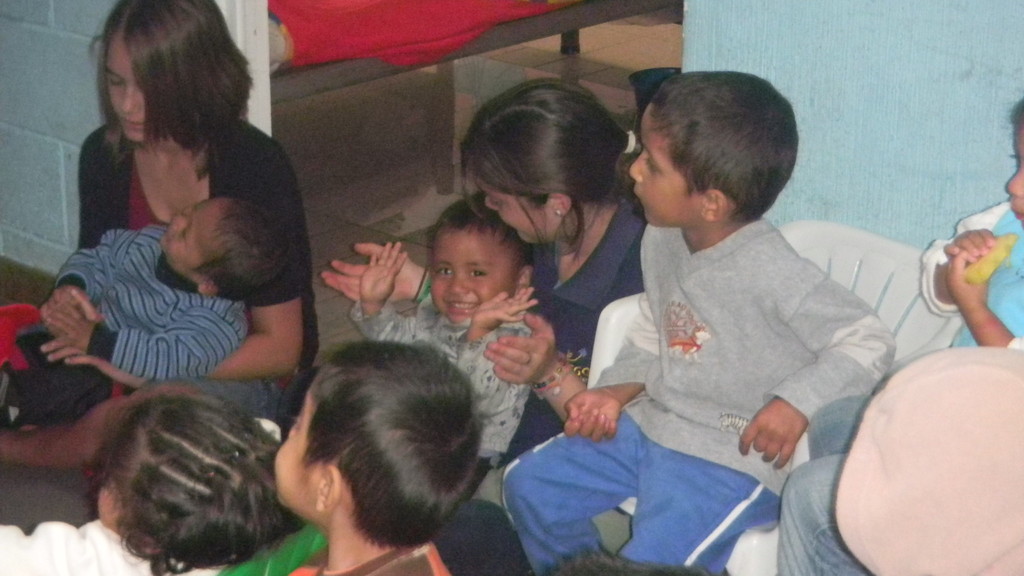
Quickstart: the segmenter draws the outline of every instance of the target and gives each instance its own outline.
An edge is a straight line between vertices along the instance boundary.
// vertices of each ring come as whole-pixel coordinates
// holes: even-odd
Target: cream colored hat
[[[915,576],[1024,575],[1024,352],[999,348],[956,348],[929,355],[897,373],[867,408],[841,477],[837,497],[837,517],[841,535],[854,555],[877,576]]]

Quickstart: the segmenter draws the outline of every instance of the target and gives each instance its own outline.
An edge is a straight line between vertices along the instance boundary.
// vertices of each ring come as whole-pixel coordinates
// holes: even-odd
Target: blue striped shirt
[[[166,229],[161,226],[150,226],[137,231],[112,230],[105,233],[96,248],[76,251],[59,271],[57,283],[80,283],[104,318],[104,329],[115,335],[112,355],[107,359],[120,369],[148,380],[203,377],[209,374],[222,360],[239,347],[248,332],[243,303],[174,288],[157,279],[156,270],[162,251],[159,241]]]

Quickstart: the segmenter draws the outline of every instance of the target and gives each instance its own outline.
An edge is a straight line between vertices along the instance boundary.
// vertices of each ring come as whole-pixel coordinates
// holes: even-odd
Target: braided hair
[[[101,451],[93,490],[108,490],[116,505],[116,528],[129,552],[149,561],[154,576],[241,562],[295,528],[293,517],[278,503],[273,476],[274,458],[278,443],[255,419],[221,400],[203,395],[181,394],[157,394],[127,407],[107,437]]]

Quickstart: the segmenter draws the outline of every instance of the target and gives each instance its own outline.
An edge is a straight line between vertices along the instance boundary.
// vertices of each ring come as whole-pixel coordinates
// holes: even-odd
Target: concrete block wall
[[[100,123],[96,86],[96,68],[90,45],[114,0],[1,0],[0,5],[0,256],[27,266],[50,272],[55,271],[72,251],[77,239],[77,163],[79,147],[84,137]]]

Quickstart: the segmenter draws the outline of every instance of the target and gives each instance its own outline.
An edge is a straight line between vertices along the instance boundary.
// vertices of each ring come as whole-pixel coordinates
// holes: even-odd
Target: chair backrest
[[[940,316],[932,312],[922,298],[920,288],[921,266],[921,251],[913,247],[864,230],[841,224],[821,221],[797,221],[780,226],[780,231],[799,254],[817,264],[831,279],[848,288],[874,308],[880,319],[893,331],[897,345],[896,358],[898,364],[928,352],[948,347],[961,326],[960,316]]]
[[[780,231],[799,254],[817,264],[831,279],[848,288],[874,308],[882,321],[893,331],[897,345],[896,360],[906,361],[922,354],[948,347],[961,325],[960,316],[946,317],[937,315],[930,311],[919,292],[921,251],[913,247],[864,230],[840,224],[820,221],[797,221],[780,226]],[[596,383],[601,373],[614,359],[634,318],[640,313],[642,294],[618,299],[606,306],[599,319],[593,350],[588,383]]]
[[[643,294],[636,294],[613,301],[604,308],[601,314],[597,325],[588,376],[588,385],[595,385],[600,375],[614,360],[623,343],[627,332],[632,323],[640,314]]]

